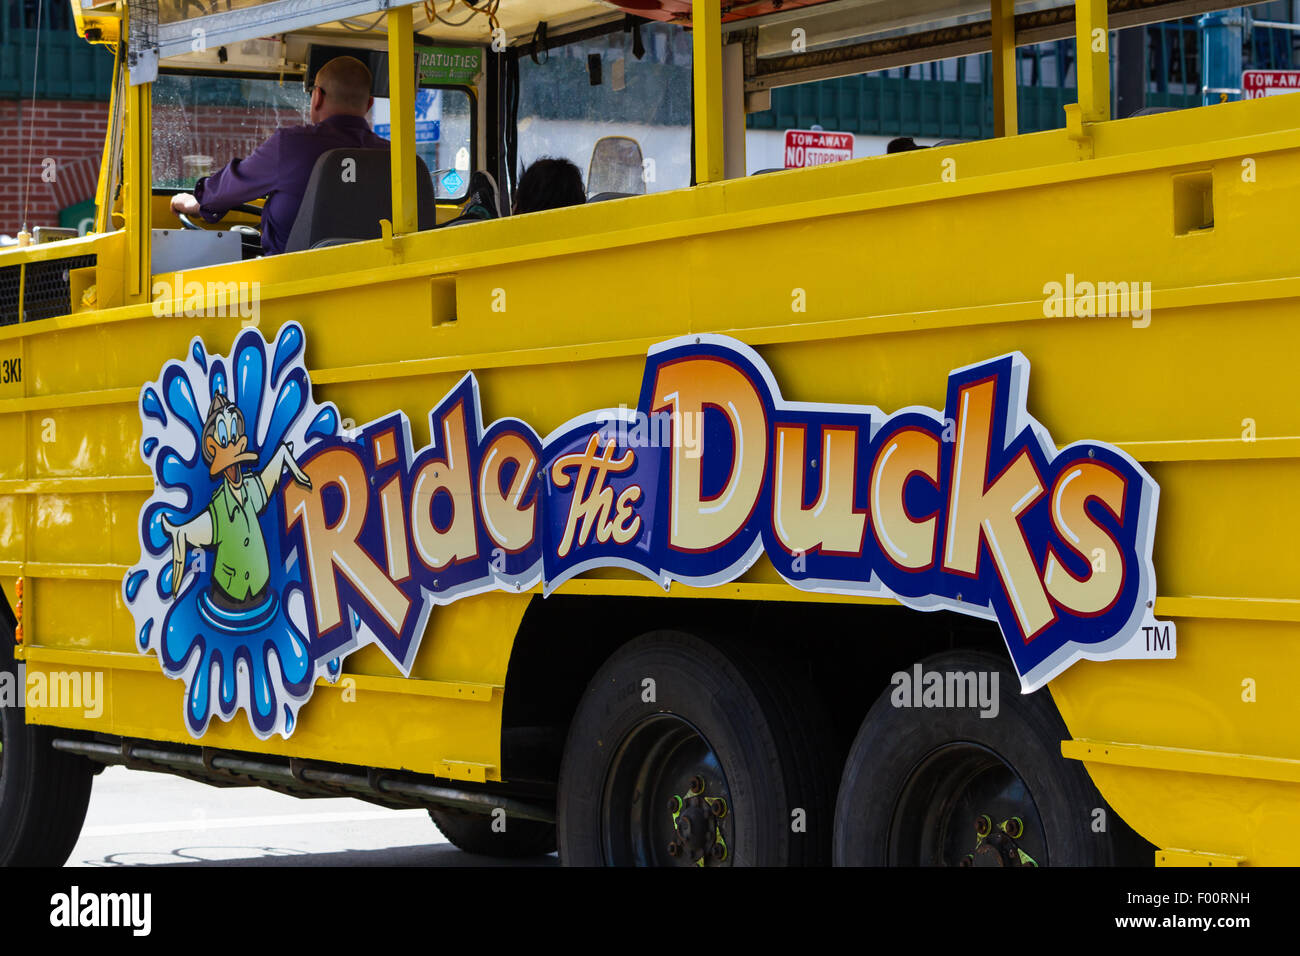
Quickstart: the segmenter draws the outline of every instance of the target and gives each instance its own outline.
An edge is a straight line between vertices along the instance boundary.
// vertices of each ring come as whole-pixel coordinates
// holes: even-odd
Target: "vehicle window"
[[[680,27],[667,24],[644,24],[640,27],[645,50],[641,60],[634,57],[632,34],[621,32],[551,50],[534,63],[528,56],[520,59],[520,102],[518,114],[518,161],[521,169],[542,157],[566,158],[578,165],[589,193],[605,190],[657,192],[691,185],[691,139],[692,51],[690,34]],[[627,137],[640,145],[644,189],[618,189],[618,180],[590,183],[591,162],[596,143],[607,137]]]
[[[307,124],[310,98],[299,79],[263,79],[183,74],[160,74],[152,85],[152,175],[154,187],[192,189],[196,180],[227,164],[231,159],[246,157],[278,128]]]
[[[416,150],[432,175],[437,200],[458,201],[465,198],[472,169],[473,146],[472,139],[472,100],[464,89],[438,88],[421,88],[416,95]],[[372,112],[372,125],[377,134],[391,139],[389,99],[376,97]]]

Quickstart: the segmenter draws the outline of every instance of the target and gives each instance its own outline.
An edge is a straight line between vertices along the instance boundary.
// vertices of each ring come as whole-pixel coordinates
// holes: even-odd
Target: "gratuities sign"
[[[165,673],[186,683],[185,723],[199,737],[214,714],[228,721],[242,708],[258,736],[289,735],[317,677],[336,678],[348,653],[372,643],[409,674],[430,614],[439,606],[490,590],[554,589],[573,576],[597,567],[627,568],[668,588],[673,580],[704,588],[735,580],[763,556],[794,589],[891,597],[920,610],[948,609],[997,621],[1026,691],[1039,687],[1077,660],[1174,656],[1174,625],[1155,622],[1152,546],[1159,489],[1137,462],[1113,446],[1089,440],[1058,449],[1025,408],[1029,364],[1016,352],[949,373],[943,410],[912,406],[887,414],[873,406],[788,402],[761,356],[736,339],[706,334],[667,341],[649,350],[637,406],[587,412],[543,437],[517,418],[483,421],[477,379],[469,373],[428,412],[430,443],[417,446],[406,414],[396,411],[351,431],[342,427],[337,409],[312,399],[303,330],[289,323],[270,344],[253,328],[240,333],[228,357],[209,354],[200,339],[141,391],[142,454],[159,481],[140,518],[142,557],[122,585],[144,651],[157,654]]]
[[[420,48],[418,55],[418,71],[420,84],[451,84],[472,82],[482,70],[483,50],[475,48],[438,47]]]

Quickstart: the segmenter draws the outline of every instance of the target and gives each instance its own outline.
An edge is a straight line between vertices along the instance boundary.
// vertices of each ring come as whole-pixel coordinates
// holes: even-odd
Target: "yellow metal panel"
[[[992,65],[994,116],[994,131],[996,136],[1014,135],[1018,133],[1017,89],[1018,85],[1015,33],[1015,0],[990,0],[992,31]]]
[[[1197,851],[1169,850],[1161,850],[1156,853],[1155,861],[1157,866],[1166,867],[1237,867],[1243,865],[1245,861],[1243,857],[1228,856]]]
[[[488,764],[482,764],[460,761],[444,761],[439,766],[439,775],[454,779],[476,782],[485,782],[496,774],[496,768]]]
[[[128,566],[124,565],[106,564],[42,563],[29,561],[22,569],[23,576],[35,578],[72,578],[120,582]]]
[[[6,563],[7,569],[5,573],[15,577],[20,573],[21,563],[24,559],[24,547],[28,539],[26,528],[26,517],[29,499],[8,495],[0,495],[0,559]]]
[[[151,112],[151,83],[126,87],[126,113],[123,182],[123,207],[126,215],[125,232],[128,248],[126,259],[126,301],[149,300],[151,289],[151,199],[152,195],[151,160],[152,141]]]
[[[277,737],[261,742],[254,736],[242,714],[228,724],[215,719],[203,739],[204,746],[290,757],[305,757],[368,766],[406,769],[420,773],[442,774],[447,760],[483,766],[482,780],[500,780],[499,732],[502,700],[497,694],[487,703],[416,694],[376,692],[348,685],[346,677],[337,684],[319,686],[309,706],[302,710],[296,732],[287,740]],[[183,726],[184,687],[178,682],[169,680],[156,670],[114,669],[104,674],[109,696],[103,715],[92,719],[73,709],[28,711],[28,721],[183,744],[195,743]],[[43,670],[54,669],[46,662],[30,665]]]
[[[156,665],[149,657],[131,652],[97,651],[85,651],[27,646],[25,650],[25,659],[30,663],[41,663],[52,668],[56,667],[76,669],[107,668],[114,670],[142,671],[149,673],[156,673]]]
[[[104,732],[114,723],[112,711],[114,672],[102,666],[49,666],[43,662],[35,661],[28,655],[25,662],[27,719],[29,723],[42,723]]]
[[[1300,701],[1286,691],[1300,675],[1300,664],[1290,650],[1300,630],[1294,622],[1189,618],[1178,620],[1178,658],[1170,662],[1081,662],[1051,683],[1052,692],[1072,733],[1080,738],[1115,741],[1182,750],[1248,755],[1286,760],[1300,760],[1300,740],[1283,730],[1300,714]],[[1164,839],[1155,841],[1167,846],[1190,842]]]
[[[721,0],[695,0],[692,6],[695,146],[695,178],[697,183],[719,182],[725,178],[724,148],[725,144],[723,98],[721,15]]]
[[[1107,0],[1076,0],[1076,70],[1080,112],[1083,123],[1101,122],[1110,118],[1110,73]]]
[[[1245,754],[1229,754],[1113,742],[1085,740],[1062,741],[1062,753],[1066,757],[1092,763],[1100,763],[1192,773],[1211,774],[1300,783],[1300,760],[1271,758]]]
[[[110,184],[114,177],[111,165],[118,158],[113,154],[114,130],[107,129],[97,180],[95,203],[96,207],[94,229],[97,234],[110,231],[110,211],[113,197],[109,195]],[[123,48],[118,44],[114,49],[114,64],[108,114],[110,118],[114,116],[118,107],[122,88],[120,83],[121,73],[125,68],[122,58]],[[79,4],[74,4],[74,16],[77,20],[78,30],[84,34],[81,18],[82,12]]]
[[[1073,734],[1089,739],[1065,744],[1066,754],[1082,760],[1115,811],[1158,847],[1181,847],[1246,856],[1251,862],[1265,865],[1300,860],[1300,743],[1290,730],[1300,718],[1300,702],[1292,692],[1300,673],[1294,649],[1300,628],[1295,622],[1179,618],[1177,659],[1171,662],[1083,662],[1054,680],[1050,690]],[[1178,562],[1158,560],[1157,567],[1178,571]],[[1226,543],[1214,537],[1205,542],[1212,552]],[[1098,740],[1130,745],[1109,747]],[[1287,585],[1277,582],[1274,589],[1282,593]]]
[[[389,81],[390,97],[393,231],[398,234],[414,233],[418,230],[416,181],[414,100],[415,88],[415,58],[412,8],[407,4],[390,10],[387,16],[389,63]]]

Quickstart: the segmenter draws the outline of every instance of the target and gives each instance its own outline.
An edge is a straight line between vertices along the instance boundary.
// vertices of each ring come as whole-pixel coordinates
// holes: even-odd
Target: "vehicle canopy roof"
[[[218,62],[217,49],[260,38],[283,37],[289,47],[274,54],[280,63],[293,58],[295,41],[349,43],[370,39],[382,44],[386,37],[387,10],[397,6],[414,5],[414,29],[422,41],[485,46],[499,27],[512,47],[537,39],[539,22],[551,38],[615,23],[627,15],[691,26],[692,0],[444,0],[407,4],[381,0],[229,0],[219,11],[187,16],[203,6],[182,0],[160,0],[157,25],[145,24],[142,31],[163,60],[244,69],[258,68],[256,50]],[[791,29],[803,28],[809,50],[868,41],[902,43],[898,52],[911,63],[970,52],[953,48],[954,42],[987,42],[991,0],[750,0],[723,4],[724,31],[757,29],[757,56],[777,56],[789,52]],[[1108,0],[1109,26],[1115,29],[1234,7],[1231,0]],[[1075,3],[1058,0],[1015,0],[1017,45],[1072,36]],[[116,40],[126,0],[73,0],[80,31],[91,39]]]

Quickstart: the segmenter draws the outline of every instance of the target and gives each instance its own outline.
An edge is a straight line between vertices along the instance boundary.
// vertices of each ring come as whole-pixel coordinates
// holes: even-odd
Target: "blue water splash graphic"
[[[266,386],[265,354],[258,340],[246,339],[243,346],[236,351],[232,365],[235,377],[235,401],[250,422],[259,420],[264,390]]]
[[[213,361],[210,376],[209,398],[215,397],[218,392],[228,396],[228,390],[226,380],[225,367],[220,361]]]
[[[144,415],[160,422],[165,426],[168,421],[156,391],[151,387],[147,387],[144,391],[141,402]]]
[[[273,364],[270,383],[272,387],[278,387],[281,373],[302,350],[303,340],[301,329],[295,325],[289,325],[283,330],[277,343]]]
[[[337,414],[331,406],[316,416],[312,423],[307,429],[306,436],[309,442],[337,434],[339,424]]]
[[[148,571],[140,570],[132,573],[127,576],[125,586],[125,593],[128,601],[134,601],[139,590],[141,583],[148,577]]]
[[[207,350],[196,338],[185,361],[168,362],[157,382],[147,384],[141,392],[142,450],[159,484],[140,514],[141,562],[124,577],[123,595],[137,622],[140,650],[157,654],[165,674],[185,682],[184,718],[191,735],[202,736],[213,716],[229,721],[242,709],[258,738],[293,733],[298,709],[309,698],[316,676],[340,671],[340,660],[316,661],[307,634],[300,562],[282,552],[283,489],[292,479],[286,471],[274,483],[265,508],[259,515],[271,576],[267,586],[244,602],[235,602],[213,583],[216,550],[197,547],[190,536],[177,582],[171,528],[183,527],[208,512],[225,480],[211,474],[201,448],[203,423],[216,393],[237,404],[246,424],[248,448],[259,460],[244,464],[244,481],[256,481],[281,444],[292,444],[296,458],[314,443],[337,436],[339,417],[333,406],[315,404],[305,366],[302,330],[292,323],[283,327],[272,348],[255,328],[241,331],[226,359]]]

